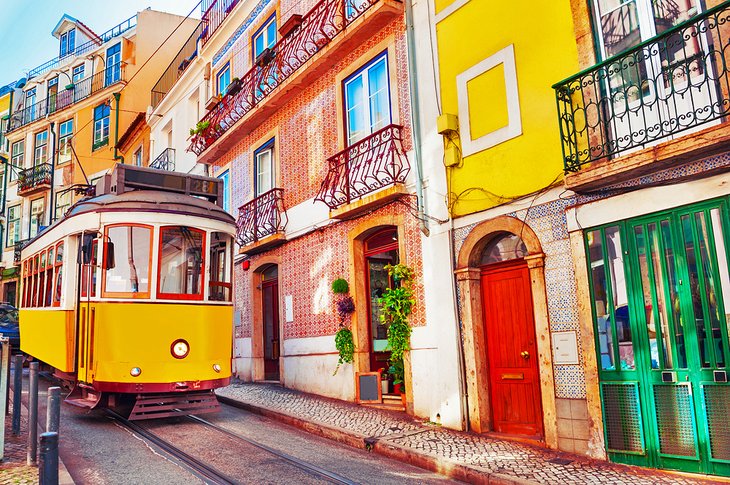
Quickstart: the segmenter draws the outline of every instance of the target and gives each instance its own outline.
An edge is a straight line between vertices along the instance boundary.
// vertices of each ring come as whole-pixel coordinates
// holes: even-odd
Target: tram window
[[[202,299],[203,288],[202,281],[204,262],[204,253],[205,233],[199,230],[183,226],[161,227],[160,232],[160,242],[158,288],[158,296],[167,298]]]
[[[98,271],[98,239],[94,239],[91,243],[90,248],[90,258],[89,262],[84,264],[82,270],[82,279],[81,296],[86,297],[90,296],[95,298],[96,294],[96,287]]]
[[[54,265],[55,267],[55,289],[53,293],[53,297],[52,306],[60,306],[62,286],[62,264],[63,260],[64,246],[63,242],[59,242],[56,247],[56,256]],[[51,259],[49,256],[49,261]]]
[[[110,261],[104,261],[102,265],[109,269],[104,270],[104,287],[103,296],[124,297],[133,297],[144,298],[149,296],[150,258],[151,252],[152,230],[149,226],[129,225],[119,225],[106,228],[106,241],[114,244],[115,262],[113,266]]]
[[[212,301],[231,301],[232,286],[231,282],[229,249],[231,237],[224,233],[217,232],[211,234],[210,255],[209,284],[209,294],[208,299]]]

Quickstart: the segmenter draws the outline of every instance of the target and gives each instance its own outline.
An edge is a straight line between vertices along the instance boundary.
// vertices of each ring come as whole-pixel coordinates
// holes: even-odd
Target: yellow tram
[[[232,273],[234,218],[222,209],[223,182],[217,179],[118,164],[112,173],[97,183],[96,196],[78,201],[64,216],[23,247],[20,322],[21,350],[54,368],[56,375],[74,385],[66,402],[90,408],[100,404],[116,407],[132,406],[131,419],[143,419],[181,412],[203,412],[218,407],[212,390],[230,383],[233,332]]]

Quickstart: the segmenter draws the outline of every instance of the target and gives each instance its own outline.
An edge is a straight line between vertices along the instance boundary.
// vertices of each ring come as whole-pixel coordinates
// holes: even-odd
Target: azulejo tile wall
[[[545,279],[548,303],[548,315],[551,333],[570,330],[576,331],[579,343],[581,330],[578,313],[577,289],[567,225],[566,210],[571,207],[593,201],[619,195],[624,192],[659,183],[675,183],[706,172],[730,169],[730,153],[725,153],[717,156],[689,163],[682,166],[659,171],[650,175],[607,187],[595,193],[589,194],[573,194],[532,207],[528,210],[521,210],[506,214],[524,221],[538,235],[545,255]],[[579,345],[579,365],[554,365],[556,397],[561,398],[582,399],[586,397],[583,348]],[[477,223],[454,230],[455,254],[459,252],[467,236]]]

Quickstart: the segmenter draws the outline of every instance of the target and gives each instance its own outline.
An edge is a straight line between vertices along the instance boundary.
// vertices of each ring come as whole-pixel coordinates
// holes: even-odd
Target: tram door
[[[97,259],[98,240],[94,240],[91,245],[91,256],[86,263],[82,261],[81,270],[80,290],[81,296],[77,311],[79,312],[77,357],[78,367],[78,381],[92,384],[94,375],[94,339],[96,320],[96,312],[95,303],[90,300],[96,296],[97,267],[98,257]]]

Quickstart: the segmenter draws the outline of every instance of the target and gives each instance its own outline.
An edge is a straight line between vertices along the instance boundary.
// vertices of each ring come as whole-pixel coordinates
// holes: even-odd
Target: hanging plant
[[[355,306],[354,301],[351,296],[345,295],[340,297],[337,301],[336,306],[337,312],[342,324],[355,310]]]
[[[342,278],[338,278],[333,281],[331,286],[333,293],[338,294],[347,294],[349,291],[349,285],[346,280]]]
[[[343,325],[341,325],[335,336],[335,346],[339,353],[339,357],[336,369],[333,374],[333,377],[337,373],[341,365],[347,363],[352,363],[354,360],[354,342],[351,330]]]
[[[348,294],[349,286],[346,280],[339,278],[332,282],[332,290],[337,296],[335,306],[340,322],[340,327],[335,336],[335,345],[339,355],[338,363],[333,375],[336,375],[341,365],[347,363],[352,363],[354,360],[354,342],[352,332],[346,325],[346,321],[355,310],[355,306],[353,298]]]
[[[404,374],[403,354],[410,349],[410,338],[412,330],[408,322],[408,318],[411,314],[415,300],[413,293],[413,270],[408,266],[401,264],[384,266],[388,273],[393,279],[396,286],[386,289],[378,300],[381,310],[380,323],[387,326],[388,349],[391,351],[389,372],[396,380],[403,384]]]

